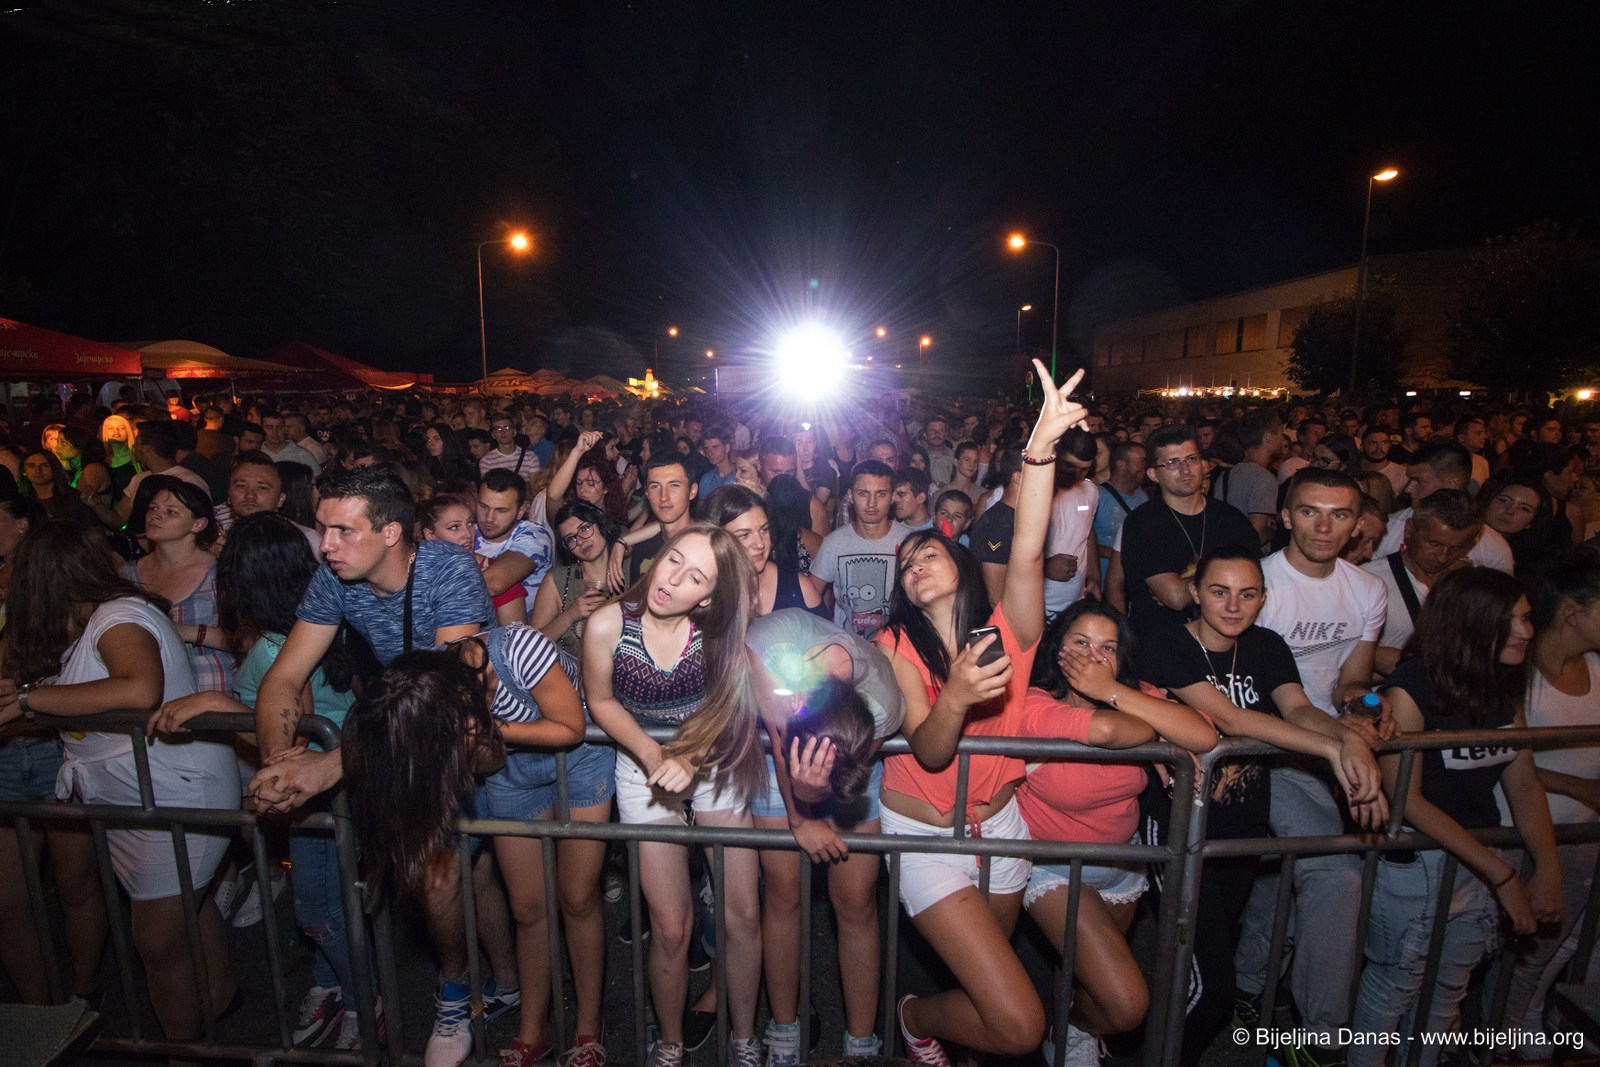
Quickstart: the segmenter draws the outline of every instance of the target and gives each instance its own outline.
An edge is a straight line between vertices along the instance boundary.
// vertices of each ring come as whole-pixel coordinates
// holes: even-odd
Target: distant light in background
[[[1577,398],[1582,401],[1589,401],[1593,396],[1593,390],[1587,389],[1581,389],[1576,394]]]
[[[513,249],[520,251],[525,250],[530,246],[530,237],[525,233],[519,232],[512,235],[508,242]]]
[[[877,327],[875,332],[877,337],[881,339],[886,337],[887,331],[884,326]]]
[[[679,334],[679,329],[675,326],[670,326],[667,331],[668,335],[672,337],[677,337]]]

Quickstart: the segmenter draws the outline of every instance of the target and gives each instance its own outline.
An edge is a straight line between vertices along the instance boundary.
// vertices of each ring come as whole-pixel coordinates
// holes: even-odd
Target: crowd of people
[[[314,961],[293,1034],[300,1045],[359,1048],[353,972],[332,838],[297,821],[349,792],[370,891],[418,901],[440,972],[427,1067],[456,1067],[472,1053],[472,1015],[519,1014],[501,1067],[604,1067],[605,842],[563,837],[553,852],[554,908],[537,839],[470,839],[475,928],[467,929],[454,835],[460,817],[608,822],[778,829],[827,872],[845,1020],[831,1047],[849,1057],[879,1054],[881,857],[850,851],[842,833],[1168,845],[1172,781],[1160,766],[973,755],[959,812],[956,749],[964,737],[1057,738],[1117,750],[1160,739],[1200,756],[1228,736],[1270,742],[1282,756],[1225,761],[1210,780],[1210,839],[1381,831],[1401,783],[1385,740],[1431,730],[1600,724],[1600,416],[1428,399],[1358,408],[1274,400],[1082,401],[1038,366],[1041,400],[876,397],[798,419],[759,399],[623,402],[516,396],[196,397],[152,405],[130,390],[43,399],[0,445],[0,722],[150,708],[148,762],[158,804],[249,810],[286,829],[288,870],[253,880],[234,834],[186,834],[208,984],[199,997],[174,851],[166,831],[113,828],[107,842],[163,1032],[183,1040],[242,1005],[224,929],[259,922],[286,884]],[[1599,845],[1557,845],[1552,826],[1600,819],[1600,759],[1593,748],[1506,747],[1427,750],[1405,785],[1404,823],[1443,848],[1382,854],[1365,945],[1358,941],[1361,857],[1308,854],[1294,865],[1286,985],[1314,1063],[1380,1064],[1387,1049],[1341,1037],[1406,1029],[1419,997],[1446,853],[1460,863],[1427,1029],[1456,1027],[1473,973],[1488,962],[1511,969],[1507,1023],[1541,1034],[1552,975],[1572,955]],[[950,971],[950,989],[897,998],[898,1035],[913,1062],[943,1067],[947,1048],[1098,1064],[1105,1037],[1139,1030],[1152,998],[1128,935],[1141,903],[1163,889],[1142,864],[1082,863],[1068,1030],[1058,1034],[1013,941],[1022,913],[1062,952],[1073,865],[920,851],[901,846],[898,907]],[[703,899],[720,904],[732,1064],[790,1067],[800,1061],[801,864],[796,849],[728,849],[715,866],[680,844],[646,840],[638,850],[654,1028],[648,1067],[675,1067],[713,1031],[715,986],[690,1003],[691,957],[704,954]],[[1271,956],[1277,866],[1238,856],[1204,864],[1180,1062],[1192,1066],[1228,1021],[1256,1022]],[[48,860],[65,922],[71,993],[98,996],[108,926],[88,829],[54,820],[32,854],[0,827],[0,962],[21,1000],[49,998],[22,871]],[[23,731],[0,742],[0,800],[139,803],[132,742],[125,732]],[[577,1008],[570,1046],[554,1048],[548,915],[559,915]],[[255,731],[234,741],[186,725],[214,710],[253,714]],[[337,751],[297,736],[311,713],[342,728]],[[1487,849],[1469,831],[1515,825],[1523,851]],[[472,986],[469,942],[482,946],[485,978]],[[910,753],[878,754],[897,735]]]

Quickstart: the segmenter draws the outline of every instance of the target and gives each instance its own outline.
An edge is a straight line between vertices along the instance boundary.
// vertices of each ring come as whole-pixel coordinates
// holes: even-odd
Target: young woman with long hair
[[[612,548],[620,541],[621,531],[601,509],[584,500],[569,500],[556,514],[554,524],[557,543],[565,565],[552,571],[540,585],[530,612],[529,624],[540,630],[570,656],[581,660],[584,625],[589,616],[608,600],[611,581],[608,567]]]
[[[1163,698],[1157,689],[1140,680],[1132,630],[1121,612],[1097,600],[1083,599],[1068,607],[1045,631],[1019,727],[1019,736],[1067,739],[1102,748],[1131,747],[1160,737],[1198,754],[1208,751],[1217,743],[1216,730],[1194,710]],[[1093,1052],[1101,1035],[1130,1031],[1142,1022],[1148,1005],[1148,989],[1125,939],[1138,902],[1148,886],[1142,866],[1092,862],[1082,865],[1083,886],[1075,930],[1073,1021],[1065,1038],[1069,1048]],[[1031,766],[1017,797],[1032,839],[1119,844],[1138,840],[1139,800],[1147,786],[1147,765],[1047,760]],[[1034,862],[1024,897],[1024,908],[1059,952],[1063,950],[1071,874],[1071,863]],[[1083,1062],[1069,1051],[1068,1062]]]
[[[195,690],[186,650],[165,613],[166,603],[118,575],[104,533],[91,526],[53,520],[32,529],[17,551],[0,681],[0,726],[26,715],[83,716],[129,709],[149,709]],[[107,833],[112,868],[132,901],[133,938],[143,962],[153,1008],[167,1037],[181,1041],[199,1036],[203,1023],[172,842],[166,829],[111,829]],[[237,809],[240,782],[232,745],[199,739],[171,740],[157,736],[146,747],[156,805],[165,807]],[[64,760],[57,790],[81,802],[136,806],[142,803],[131,738],[126,732],[63,731]],[[209,983],[210,1010],[213,1018],[232,1008],[239,997],[227,953],[222,918],[209,894],[204,895],[196,915]],[[227,849],[228,835],[195,829],[186,833],[190,882],[202,894]]]
[[[1044,619],[1043,553],[1053,487],[1055,444],[1070,427],[1081,424],[1087,411],[1068,397],[1084,374],[1081,370],[1058,389],[1046,369],[1035,360],[1044,396],[1021,476],[1011,553],[1000,604],[990,607],[982,572],[970,551],[932,531],[917,531],[900,544],[888,622],[876,639],[889,658],[907,706],[903,730],[914,753],[887,758],[882,796],[882,823],[886,833],[949,837],[958,818],[977,836],[1026,839],[1027,833],[1014,794],[1026,771],[1021,760],[978,756],[970,759],[966,811],[955,811],[958,741],[965,735],[1015,735]],[[938,1039],[952,1040],[978,1051],[1020,1056],[1039,1046],[1044,1028],[1043,1007],[1010,942],[1030,870],[1026,857],[1002,857],[990,862],[989,896],[979,893],[979,866],[969,857],[908,852],[901,857],[900,900],[917,928],[951,969],[960,987],[926,997],[902,996],[898,1023],[911,1060],[944,1067],[950,1063]],[[973,631],[985,626],[996,630],[973,639]],[[991,661],[985,654],[996,644],[1002,653]]]
[[[1145,679],[1208,718],[1224,736],[1245,736],[1327,761],[1353,816],[1366,829],[1378,829],[1388,815],[1369,738],[1317,709],[1305,694],[1293,655],[1281,636],[1255,624],[1267,596],[1260,563],[1252,550],[1227,547],[1208,552],[1197,561],[1188,592],[1199,607],[1198,618],[1165,627],[1148,642],[1162,652],[1144,665]],[[1179,1062],[1193,1065],[1234,1009],[1236,928],[1258,870],[1256,857],[1209,860],[1201,883],[1193,952],[1198,984],[1192,993]],[[1216,774],[1206,828],[1209,839],[1267,837],[1270,796],[1265,764],[1253,758],[1225,764]],[[1152,789],[1145,798],[1144,831],[1148,844],[1167,843],[1171,804],[1182,800]]]
[[[1464,750],[1425,750],[1417,754],[1404,804],[1405,825],[1437,841],[1439,849],[1382,853],[1374,886],[1364,968],[1350,1028],[1359,1033],[1409,1033],[1429,958],[1428,938],[1443,891],[1441,880],[1446,852],[1459,860],[1432,997],[1422,1032],[1442,1035],[1455,1030],[1471,973],[1494,949],[1501,912],[1517,935],[1532,935],[1539,925],[1562,917],[1561,867],[1545,793],[1530,748],[1488,747]],[[1526,726],[1527,650],[1534,633],[1530,607],[1516,579],[1490,568],[1471,567],[1448,574],[1431,587],[1412,640],[1418,654],[1403,663],[1383,682],[1397,725],[1406,733]],[[1525,884],[1517,867],[1468,832],[1501,824],[1494,793],[1498,783],[1536,867]],[[1353,1045],[1348,1060],[1359,1067],[1379,1067],[1385,1056],[1382,1046]],[[1382,757],[1386,788],[1396,789],[1400,755]],[[1439,1061],[1439,1045],[1424,1046],[1420,1063],[1431,1067]]]
[[[1509,473],[1505,473],[1492,478],[1482,486],[1477,496],[1483,510],[1484,524],[1502,535],[1511,548],[1516,574],[1523,576],[1532,575],[1551,552],[1564,553],[1567,546],[1552,545],[1551,531],[1553,507],[1549,492],[1540,479]]]
[[[831,620],[831,611],[824,603],[826,586],[808,573],[801,573],[798,564],[798,541],[792,536],[786,537],[781,547],[774,537],[774,525],[769,521],[768,502],[742,486],[730,484],[717,488],[700,505],[700,518],[732,533],[746,549],[757,578],[757,591],[754,614],[759,616],[787,608],[799,608]]]
[[[152,731],[177,734],[192,716],[212,711],[253,714],[260,682],[275,660],[295,622],[296,608],[319,563],[299,526],[276,512],[258,512],[236,521],[217,560],[217,624],[236,660],[231,694],[205,690],[164,704],[152,721]],[[357,1048],[357,1015],[346,1011],[346,991],[354,991],[333,837],[323,832],[291,829],[289,840],[290,875],[297,923],[313,946],[312,987],[302,1000],[293,1035],[294,1045],[311,1048],[336,1033],[334,1048]],[[352,701],[350,662],[338,643],[314,670],[301,697],[302,711],[342,726]],[[314,798],[307,811],[326,810],[326,797]],[[320,743],[306,746],[321,751]]]
[[[447,482],[460,480],[475,481],[478,474],[477,468],[464,448],[456,431],[444,422],[435,422],[424,429],[422,434],[423,452],[420,458],[437,482]]]
[[[666,541],[645,576],[619,599],[590,615],[584,639],[584,678],[591,716],[621,746],[616,771],[618,813],[622,823],[684,823],[686,803],[691,801],[698,825],[751,827],[748,799],[765,784],[745,641],[756,579],[746,550],[731,533],[706,523],[693,523]],[[641,881],[651,917],[650,986],[661,1038],[650,1052],[649,1067],[677,1067],[683,1056],[683,1017],[688,971],[687,956],[693,916],[686,846],[644,841],[640,848]],[[757,854],[749,849],[727,849],[724,854],[724,884],[716,887],[725,912],[728,943],[720,958],[727,969],[733,1043],[729,1059],[739,1067],[754,1067],[761,1056],[753,1025],[760,982],[760,927]],[[647,736],[643,726],[675,727],[675,736],[664,745]]]
[[[147,481],[161,480],[145,514],[144,536],[150,547],[149,553],[123,566],[122,577],[168,601],[173,624],[197,629],[187,648],[197,688],[225,693],[231,689],[232,661],[206,642],[198,627],[217,627],[216,557],[210,552],[220,534],[209,499],[198,488],[176,478],[153,474]]]
[[[19,494],[37,500],[50,518],[84,523],[91,518],[90,509],[70,487],[65,469],[50,451],[35,450],[24,455],[22,461],[22,477],[18,482]]]

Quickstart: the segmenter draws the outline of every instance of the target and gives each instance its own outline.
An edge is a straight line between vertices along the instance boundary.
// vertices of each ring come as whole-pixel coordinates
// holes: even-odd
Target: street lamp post
[[[1348,387],[1348,395],[1353,397],[1358,386],[1360,336],[1367,275],[1367,251],[1373,188],[1374,182],[1387,182],[1398,176],[1398,171],[1391,167],[1369,176],[1366,195],[1360,257],[1358,268],[1358,281],[1355,304],[1351,359]]]
[[[1059,306],[1061,253],[1059,247],[1050,243],[1028,238],[1019,233],[1013,233],[1008,240],[1009,246],[1014,250],[1019,251],[1029,245],[1036,245],[1052,249],[1055,255],[1054,301],[1052,320],[1051,373],[1053,381],[1057,378],[1057,351],[1059,332]]]
[[[519,232],[506,239],[486,241],[478,244],[476,251],[478,282],[478,296],[480,308],[480,350],[481,356],[483,389],[487,389],[487,358],[482,259],[481,254],[484,247],[502,245],[507,245],[520,252],[529,248],[530,240],[527,234]]]
[[[1020,318],[1022,313],[1031,311],[1033,307],[1032,303],[1020,306],[1017,311],[1016,320],[1016,334],[1015,351],[1019,357],[1021,353],[1020,338]]]

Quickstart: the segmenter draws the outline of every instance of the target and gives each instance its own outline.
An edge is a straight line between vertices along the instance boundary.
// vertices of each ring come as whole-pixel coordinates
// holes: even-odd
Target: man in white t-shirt
[[[835,596],[834,623],[871,640],[887,619],[889,602],[895,577],[896,553],[900,542],[912,531],[892,517],[892,469],[877,460],[863,460],[853,467],[849,490],[851,522],[832,531],[824,540],[811,566],[811,575],[831,585]]]
[[[1374,655],[1385,619],[1386,599],[1381,581],[1338,556],[1355,530],[1360,513],[1360,488],[1346,473],[1308,467],[1290,481],[1281,520],[1291,533],[1290,545],[1262,561],[1267,597],[1257,623],[1283,637],[1293,653],[1307,697],[1322,711],[1337,718],[1345,706],[1370,691]],[[1294,868],[1295,896],[1291,934],[1295,943],[1288,984],[1305,1027],[1328,1042],[1314,1046],[1329,1054],[1338,1048],[1337,1034],[1350,1017],[1350,990],[1362,950],[1355,936],[1361,895],[1361,861],[1354,855],[1304,855]],[[1276,836],[1318,836],[1345,833],[1345,818],[1324,770],[1292,763],[1270,769],[1271,828]],[[1239,990],[1255,995],[1264,987],[1278,887],[1276,876],[1258,878],[1247,905],[1235,963]],[[1357,728],[1376,739],[1370,722]]]
[[[1362,568],[1384,582],[1388,605],[1387,618],[1375,658],[1376,673],[1385,676],[1393,671],[1414,631],[1414,612],[1418,613],[1431,585],[1445,574],[1463,565],[1483,526],[1469,495],[1460,489],[1440,489],[1420,500],[1406,520],[1402,550],[1373,559]],[[1399,584],[1403,575],[1407,586]]]
[[[1045,607],[1047,618],[1052,618],[1085,594],[1098,597],[1100,591],[1098,543],[1093,534],[1099,489],[1088,477],[1093,471],[1096,454],[1096,440],[1083,429],[1073,428],[1057,444],[1057,489],[1053,498],[1046,547],[1045,574]]]
[[[1405,490],[1413,502],[1423,499],[1440,489],[1467,490],[1471,476],[1471,458],[1465,449],[1453,443],[1431,443],[1422,447],[1408,464]],[[1512,575],[1514,564],[1510,547],[1503,536],[1487,525],[1483,525],[1476,542],[1468,553],[1468,560],[1475,565],[1489,567]],[[1374,558],[1388,555],[1400,549],[1413,508],[1407,507],[1390,516],[1388,531]]]

